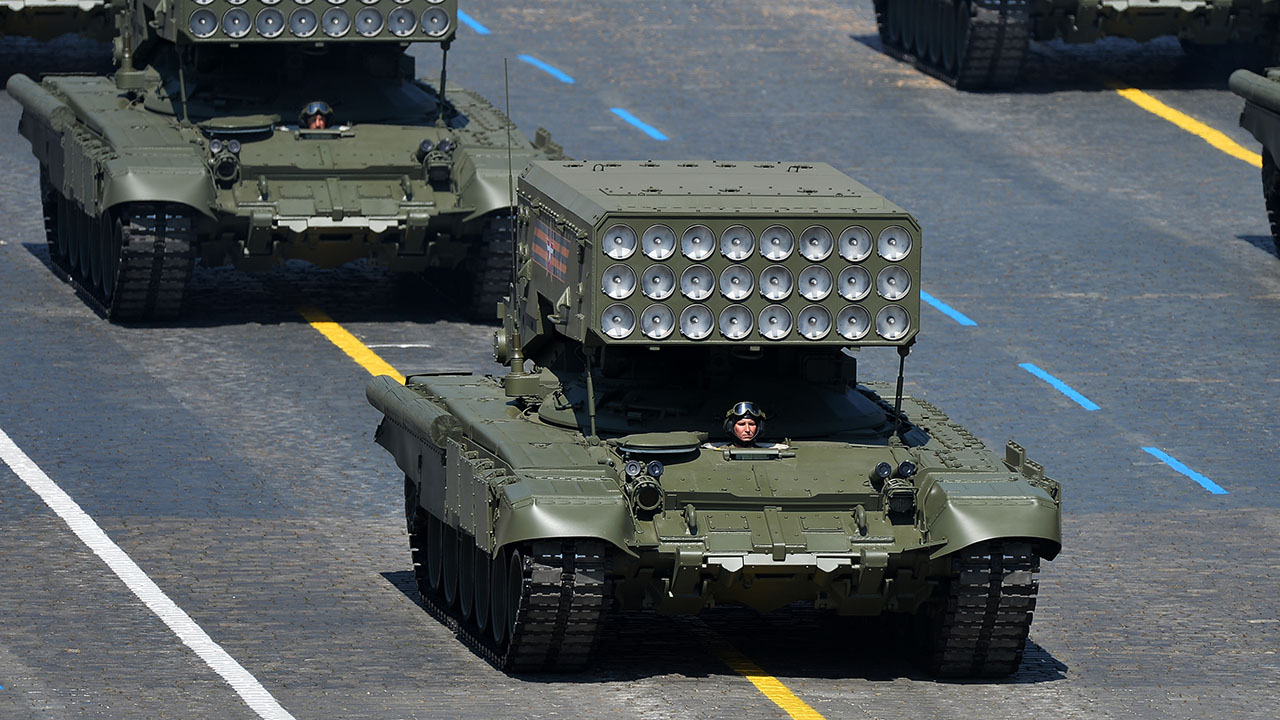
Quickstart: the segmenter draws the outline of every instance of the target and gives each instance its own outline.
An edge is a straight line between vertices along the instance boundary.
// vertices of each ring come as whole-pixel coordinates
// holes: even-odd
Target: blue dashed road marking
[[[459,21],[471,28],[475,32],[480,35],[486,35],[490,34],[490,30],[463,11],[459,10],[458,15]]]
[[[542,70],[548,74],[566,84],[574,84],[574,79],[566,73],[555,67],[535,57],[525,54],[517,56],[519,60]]]
[[[1060,392],[1079,404],[1088,411],[1098,411],[1099,406],[1080,393],[1050,374],[1031,363],[1020,363],[1020,367],[1033,375],[1049,384]]]
[[[937,299],[928,293],[921,290],[921,298],[926,302],[961,325],[966,326],[977,326],[976,322],[944,302]]]
[[[664,141],[668,140],[668,137],[653,127],[635,117],[632,113],[622,108],[611,108],[611,112],[648,135],[655,140]]]
[[[1192,479],[1212,494],[1221,495],[1230,494],[1225,489],[1215,483],[1207,477],[1195,471],[1163,451],[1155,447],[1143,447],[1142,450],[1155,457],[1176,471]]]

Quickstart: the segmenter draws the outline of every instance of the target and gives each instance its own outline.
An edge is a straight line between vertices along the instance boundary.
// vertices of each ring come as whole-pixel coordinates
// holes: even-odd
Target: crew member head
[[[752,401],[741,401],[732,406],[725,416],[724,425],[724,430],[734,445],[742,447],[753,446],[757,440],[762,435],[766,414]]]
[[[304,106],[300,114],[299,126],[304,129],[324,129],[332,126],[333,110],[329,105],[322,101],[313,101]]]

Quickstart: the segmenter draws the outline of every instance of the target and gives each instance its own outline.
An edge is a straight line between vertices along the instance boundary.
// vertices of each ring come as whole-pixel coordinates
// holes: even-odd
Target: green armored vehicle
[[[179,313],[194,260],[256,272],[293,258],[328,267],[363,258],[404,273],[439,268],[467,278],[470,312],[490,320],[509,283],[509,161],[521,168],[534,158],[560,158],[559,150],[541,130],[536,148],[496,109],[473,92],[445,86],[443,68],[438,89],[417,81],[407,47],[416,41],[440,44],[445,58],[457,25],[456,0],[156,0],[128,0],[120,4],[115,76],[57,76],[38,84],[21,74],[10,78],[7,89],[23,106],[20,128],[40,162],[48,239],[52,256],[113,320],[173,317]]]
[[[111,38],[113,28],[106,0],[0,0],[0,38],[7,36],[25,36],[41,41],[46,41],[64,34],[74,33],[99,40],[107,40]]]
[[[1280,149],[1280,68],[1269,68],[1265,77],[1243,69],[1233,72],[1229,79],[1229,86],[1232,91],[1245,98],[1246,102],[1240,118],[1240,125],[1251,132],[1257,140],[1263,144],[1261,174],[1264,198],[1269,222],[1277,252],[1280,253],[1280,171],[1277,167],[1276,157]]]
[[[1017,670],[1035,606],[1039,563],[1060,550],[1060,487],[1013,442],[1000,457],[935,407],[887,386],[863,384],[856,370],[860,348],[894,348],[904,360],[919,328],[921,233],[914,217],[825,164],[687,162],[535,162],[519,179],[517,276],[495,342],[496,358],[510,367],[502,378],[437,373],[373,379],[366,390],[370,402],[385,415],[375,437],[405,473],[406,516],[416,577],[424,602],[497,666],[525,671],[580,668],[587,661],[605,612],[651,607],[664,614],[691,614],[718,604],[738,604],[763,612],[800,602],[845,615],[902,614],[918,629],[926,666],[943,676],[999,676]]]
[[[974,0],[873,0],[883,50],[964,90],[1009,88],[1017,82],[1030,40],[1047,41],[1059,38],[1068,43],[1090,43],[1111,35],[1145,41],[1164,36],[1178,37],[1189,51],[1230,45],[1260,54],[1274,54],[1280,17],[1280,0]]]

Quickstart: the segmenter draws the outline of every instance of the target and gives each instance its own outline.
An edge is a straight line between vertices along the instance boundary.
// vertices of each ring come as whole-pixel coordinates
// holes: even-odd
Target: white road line
[[[87,513],[59,487],[0,429],[0,457],[68,526],[125,584],[128,588],[213,670],[222,677],[257,715],[265,720],[294,720],[293,716],[243,667],[207,635],[199,625],[167,596],[119,546],[115,544]]]

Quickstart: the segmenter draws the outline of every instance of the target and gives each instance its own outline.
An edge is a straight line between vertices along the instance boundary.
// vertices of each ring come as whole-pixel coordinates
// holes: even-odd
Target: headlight
[[[315,33],[317,26],[317,18],[314,12],[305,8],[300,8],[293,11],[290,16],[289,21],[290,30],[293,35],[299,37],[309,37]]]
[[[688,258],[695,261],[701,261],[711,256],[714,250],[714,235],[708,227],[701,225],[692,225],[682,234],[681,245],[683,254]]]
[[[810,226],[800,236],[800,254],[812,262],[821,262],[831,255],[834,243],[831,232],[827,228],[820,226]]]
[[[831,315],[823,306],[811,305],[803,309],[799,315],[799,331],[802,336],[810,340],[819,340],[823,338],[829,333],[831,325]]]
[[[722,233],[720,245],[721,253],[729,259],[737,261],[744,260],[754,252],[754,237],[749,229],[741,225],[732,225]]]
[[[440,37],[446,34],[450,28],[450,20],[448,15],[442,8],[431,8],[423,13],[421,23],[423,31],[430,37]]]
[[[666,338],[672,333],[675,323],[674,313],[669,307],[659,304],[654,304],[645,309],[642,315],[642,332],[648,337],[655,340],[660,340]]]
[[[791,231],[782,225],[776,225],[768,228],[761,234],[761,254],[766,258],[772,261],[780,261],[789,257],[794,249],[794,237]]]
[[[732,300],[742,300],[749,296],[753,290],[754,280],[750,270],[745,265],[732,265],[723,270],[720,277],[720,291],[726,297]]]
[[[720,331],[726,338],[734,340],[745,338],[753,329],[753,317],[751,311],[742,305],[730,305],[721,312],[719,322]]]
[[[770,305],[761,312],[759,320],[760,333],[767,339],[778,340],[785,338],[791,332],[792,322],[791,314],[782,305]]]
[[[273,38],[279,36],[284,28],[284,16],[279,10],[272,8],[267,8],[258,13],[256,20],[255,26],[259,35],[265,38]]]
[[[604,310],[601,320],[601,327],[603,332],[610,337],[616,339],[624,339],[632,333],[635,327],[635,316],[633,311],[625,305],[618,303],[609,306]]]
[[[609,267],[602,276],[602,291],[611,298],[617,300],[624,300],[634,292],[637,282],[636,275],[630,267],[622,264],[616,264]]]
[[[341,37],[349,31],[351,26],[351,19],[347,12],[338,8],[330,8],[324,12],[321,18],[321,23],[323,31],[326,35],[336,38]]]
[[[380,33],[384,25],[384,17],[380,11],[372,8],[363,8],[356,14],[355,21],[356,29],[359,34],[365,37],[373,37]]]
[[[870,328],[870,316],[867,310],[860,306],[846,306],[839,314],[837,320],[839,334],[849,340],[857,340],[865,336]]]
[[[890,305],[881,309],[876,316],[876,332],[887,340],[897,340],[905,336],[910,328],[910,318],[906,310],[896,305]]]
[[[607,229],[603,235],[601,241],[605,254],[615,260],[624,260],[630,257],[635,252],[637,245],[637,239],[634,230],[628,226],[620,224],[615,224]]]
[[[808,300],[819,301],[827,297],[832,289],[832,280],[830,272],[824,266],[810,265],[801,271],[799,278],[799,293]]]
[[[641,243],[642,250],[646,256],[653,260],[660,261],[668,258],[675,252],[675,235],[672,229],[664,225],[652,225],[642,234]]]
[[[199,9],[192,13],[189,22],[189,29],[192,34],[199,38],[203,38],[211,36],[218,29],[218,18],[211,10],[205,9]]]
[[[680,328],[682,335],[693,340],[700,340],[706,338],[712,330],[714,322],[713,313],[704,305],[691,305],[682,311],[680,317]]]
[[[905,269],[899,266],[890,266],[883,269],[877,276],[877,291],[880,296],[890,301],[899,300],[907,294],[911,285],[911,277]]]
[[[785,299],[791,294],[793,286],[793,279],[789,270],[785,266],[777,265],[768,267],[761,273],[760,282],[760,291],[762,296],[773,301],[780,301]]]
[[[855,266],[849,266],[840,272],[838,279],[838,292],[845,299],[851,301],[860,301],[869,294],[871,287],[871,279],[869,273],[863,267]]]
[[[905,229],[899,226],[890,226],[881,231],[878,238],[878,255],[891,262],[901,261],[911,251],[911,236]]]
[[[680,280],[682,294],[691,300],[700,301],[705,299],[711,295],[714,289],[715,281],[713,273],[704,265],[692,265],[683,272]]]
[[[414,13],[410,10],[406,8],[400,7],[391,12],[388,19],[388,28],[396,37],[406,37],[410,35],[414,32],[416,25],[416,19]]]
[[[651,299],[660,300],[666,299],[673,293],[675,285],[675,274],[669,267],[654,264],[645,270],[642,277],[642,292]]]
[[[871,233],[865,228],[858,226],[851,226],[842,232],[839,239],[839,251],[841,256],[851,262],[860,262],[870,255],[873,245]]]

